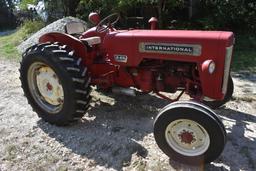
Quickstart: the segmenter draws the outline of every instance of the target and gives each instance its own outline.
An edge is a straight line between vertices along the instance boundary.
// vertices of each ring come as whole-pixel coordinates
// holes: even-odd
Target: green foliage
[[[21,0],[20,4],[19,5],[20,9],[24,11],[27,11],[27,5],[29,4],[36,5],[37,0]]]
[[[80,2],[77,9],[77,17],[87,20],[88,15],[91,11],[98,12],[102,17],[110,14],[114,12],[116,12],[120,13],[123,18],[130,17],[143,17],[146,19],[148,19],[154,16],[159,18],[159,22],[161,27],[168,27],[166,26],[169,22],[170,14],[174,9],[179,8],[184,6],[184,0],[128,0],[130,1],[124,0],[80,0]],[[140,14],[139,14],[134,11],[140,11]],[[147,14],[143,12],[143,11],[147,11]]]
[[[26,21],[16,32],[10,35],[4,36],[0,36],[0,57],[3,58],[3,57],[9,59],[17,59],[21,56],[20,55],[18,52],[16,47],[25,39],[27,38],[33,33],[37,31],[41,28],[45,26],[45,24],[41,21]]]
[[[82,19],[87,20],[89,13],[93,11],[96,12],[100,13],[103,16],[105,16],[107,12],[107,10],[109,14],[115,11],[115,10],[117,6],[117,0],[81,0],[78,6],[77,11],[77,16]]]
[[[9,6],[11,8],[13,8],[13,2],[10,0],[0,0],[0,9],[4,9],[8,7]]]
[[[201,0],[201,6],[203,12],[204,13],[200,15],[205,17],[201,19],[201,20],[204,25],[209,26],[209,29],[219,29],[240,30],[238,31],[245,30],[246,32],[249,30],[256,30],[256,1],[254,0]]]
[[[245,34],[241,35],[236,35],[236,42],[235,46],[234,53],[232,68],[233,71],[246,70],[250,70],[248,71],[256,73],[256,35],[250,34]]]
[[[23,29],[22,29],[18,31],[17,32],[7,36],[4,36],[0,37],[0,58],[14,59],[18,59],[19,55],[18,50],[17,51],[16,46],[20,43],[21,43],[23,35]]]
[[[256,30],[256,0],[199,0],[196,6],[194,7],[197,13],[192,19],[188,19],[188,0],[61,0],[57,1],[53,0],[45,0],[48,12],[50,17],[50,21],[66,16],[75,16],[87,21],[89,13],[93,11],[99,13],[102,18],[114,12],[117,12],[121,14],[123,20],[127,20],[127,17],[144,17],[143,23],[147,26],[147,20],[153,16],[158,17],[160,28],[168,29],[172,28],[181,29],[185,29],[224,30],[228,30],[239,31],[243,30],[250,31]],[[172,20],[176,20],[176,23],[173,27]],[[123,21],[123,23],[129,24],[129,22]],[[30,0],[22,0],[26,2]]]
[[[22,26],[22,27],[24,30],[26,35],[31,35],[31,34],[36,32],[45,26],[45,23],[43,21],[39,20],[33,20],[35,21],[30,20],[26,20]]]
[[[12,0],[2,0],[0,1],[5,1],[6,5],[7,5],[8,9],[14,9],[15,8],[14,1]]]
[[[256,51],[243,51],[235,50],[234,53],[233,61],[232,66],[232,71],[238,71],[245,70],[249,71],[253,73],[256,73]]]

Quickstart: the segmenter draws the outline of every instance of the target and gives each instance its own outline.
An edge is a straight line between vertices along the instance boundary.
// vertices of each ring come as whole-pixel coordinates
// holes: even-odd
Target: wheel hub
[[[196,141],[196,140],[193,135],[193,132],[188,132],[190,131],[183,130],[183,132],[182,133],[178,135],[182,143],[189,144],[190,144],[195,141]]]
[[[188,156],[195,156],[200,155],[207,151],[208,148],[210,144],[210,139],[208,134],[206,130],[198,123],[192,120],[186,119],[180,119],[172,122],[166,127],[165,137],[168,144],[170,146],[177,152],[183,155]]]
[[[49,83],[47,83],[46,87],[47,85],[47,91],[52,91],[53,88],[51,84]]]
[[[41,95],[46,101],[52,105],[60,105],[60,104],[63,100],[64,95],[62,86],[61,85],[59,82],[59,80],[54,71],[49,67],[42,67],[38,69],[36,77],[37,86],[39,91]]]

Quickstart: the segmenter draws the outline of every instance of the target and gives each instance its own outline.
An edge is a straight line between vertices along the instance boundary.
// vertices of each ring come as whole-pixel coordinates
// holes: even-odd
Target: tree
[[[3,8],[10,10],[10,9],[14,9],[15,5],[14,6],[14,1],[12,0],[0,0],[0,6],[1,4],[0,9],[5,9]]]
[[[160,28],[165,28],[170,22],[170,12],[178,6],[183,4],[184,0],[57,0],[59,1],[53,0],[45,0],[46,4],[46,9],[50,18],[50,21],[60,18],[64,16],[75,16],[87,20],[89,13],[93,11],[98,13],[102,16],[106,16],[113,12],[117,12],[121,14],[124,21],[127,16],[132,17],[143,17],[146,25],[148,19],[153,16],[159,18],[159,24]],[[33,1],[31,0],[22,0],[25,1]],[[148,11],[145,15],[144,11]],[[140,11],[139,13],[133,11]],[[148,12],[151,11],[151,13]]]
[[[210,29],[216,29],[235,30],[244,31],[249,32],[247,31],[252,31],[254,35],[256,28],[256,1],[254,0],[232,0],[227,1],[217,0],[201,0],[201,8],[202,14],[200,15],[204,16],[204,25],[209,26]]]
[[[11,0],[0,0],[0,29],[7,29],[12,28],[16,26],[16,18],[13,13],[14,7],[13,1]]]
[[[76,9],[80,1],[81,0],[61,0],[64,11],[64,15],[67,16],[76,16]]]
[[[50,21],[60,18],[64,16],[75,16],[87,20],[89,13],[93,11],[99,12],[101,16],[106,16],[111,13],[116,12],[121,13],[122,17],[131,16],[135,17],[139,16],[147,19],[153,16],[158,17],[160,26],[162,29],[165,25],[165,18],[170,10],[170,7],[173,8],[172,6],[167,6],[171,3],[173,4],[177,1],[175,0],[119,0],[57,0],[59,1],[51,0],[45,0],[46,5],[46,9],[50,17]],[[143,10],[145,6],[151,10],[152,12],[151,16],[146,16],[148,15],[143,14]],[[134,8],[142,10],[141,14],[131,14],[132,9],[136,9]],[[32,1],[34,0],[23,0],[24,2]],[[180,2],[181,0],[177,0]]]
[[[55,20],[64,16],[74,16],[74,18],[77,14],[77,12],[76,10],[81,0],[57,0],[59,1],[53,0],[44,0],[47,12],[49,17],[49,21],[51,21]]]

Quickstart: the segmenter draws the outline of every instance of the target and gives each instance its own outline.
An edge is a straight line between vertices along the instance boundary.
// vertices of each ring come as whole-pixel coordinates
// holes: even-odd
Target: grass
[[[1,58],[10,59],[18,59],[20,55],[16,47],[20,44],[25,36],[25,33],[23,28],[20,28],[19,30],[14,33],[10,35],[0,37],[0,56]]]
[[[35,32],[44,27],[44,23],[41,21],[28,21],[19,28],[18,28],[16,32],[12,34],[4,36],[0,36],[0,57],[5,59],[18,60],[20,56],[19,51],[18,53],[17,47],[20,43],[30,35]]]
[[[232,66],[232,69],[235,71],[246,70],[252,72],[256,72],[256,51],[235,51],[234,54]]]
[[[252,35],[248,35],[245,34],[241,35],[237,35],[236,38],[236,42],[234,52],[232,67],[232,70],[235,71],[247,70],[247,71],[255,73],[256,71],[256,35],[250,34]]]

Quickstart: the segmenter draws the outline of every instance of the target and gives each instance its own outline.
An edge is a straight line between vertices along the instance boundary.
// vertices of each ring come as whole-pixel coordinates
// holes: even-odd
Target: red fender
[[[85,58],[87,54],[87,49],[85,45],[78,39],[70,35],[63,33],[56,32],[53,32],[45,34],[39,38],[39,43],[52,42],[59,42],[63,44],[68,46],[74,50],[76,55],[82,58]]]

